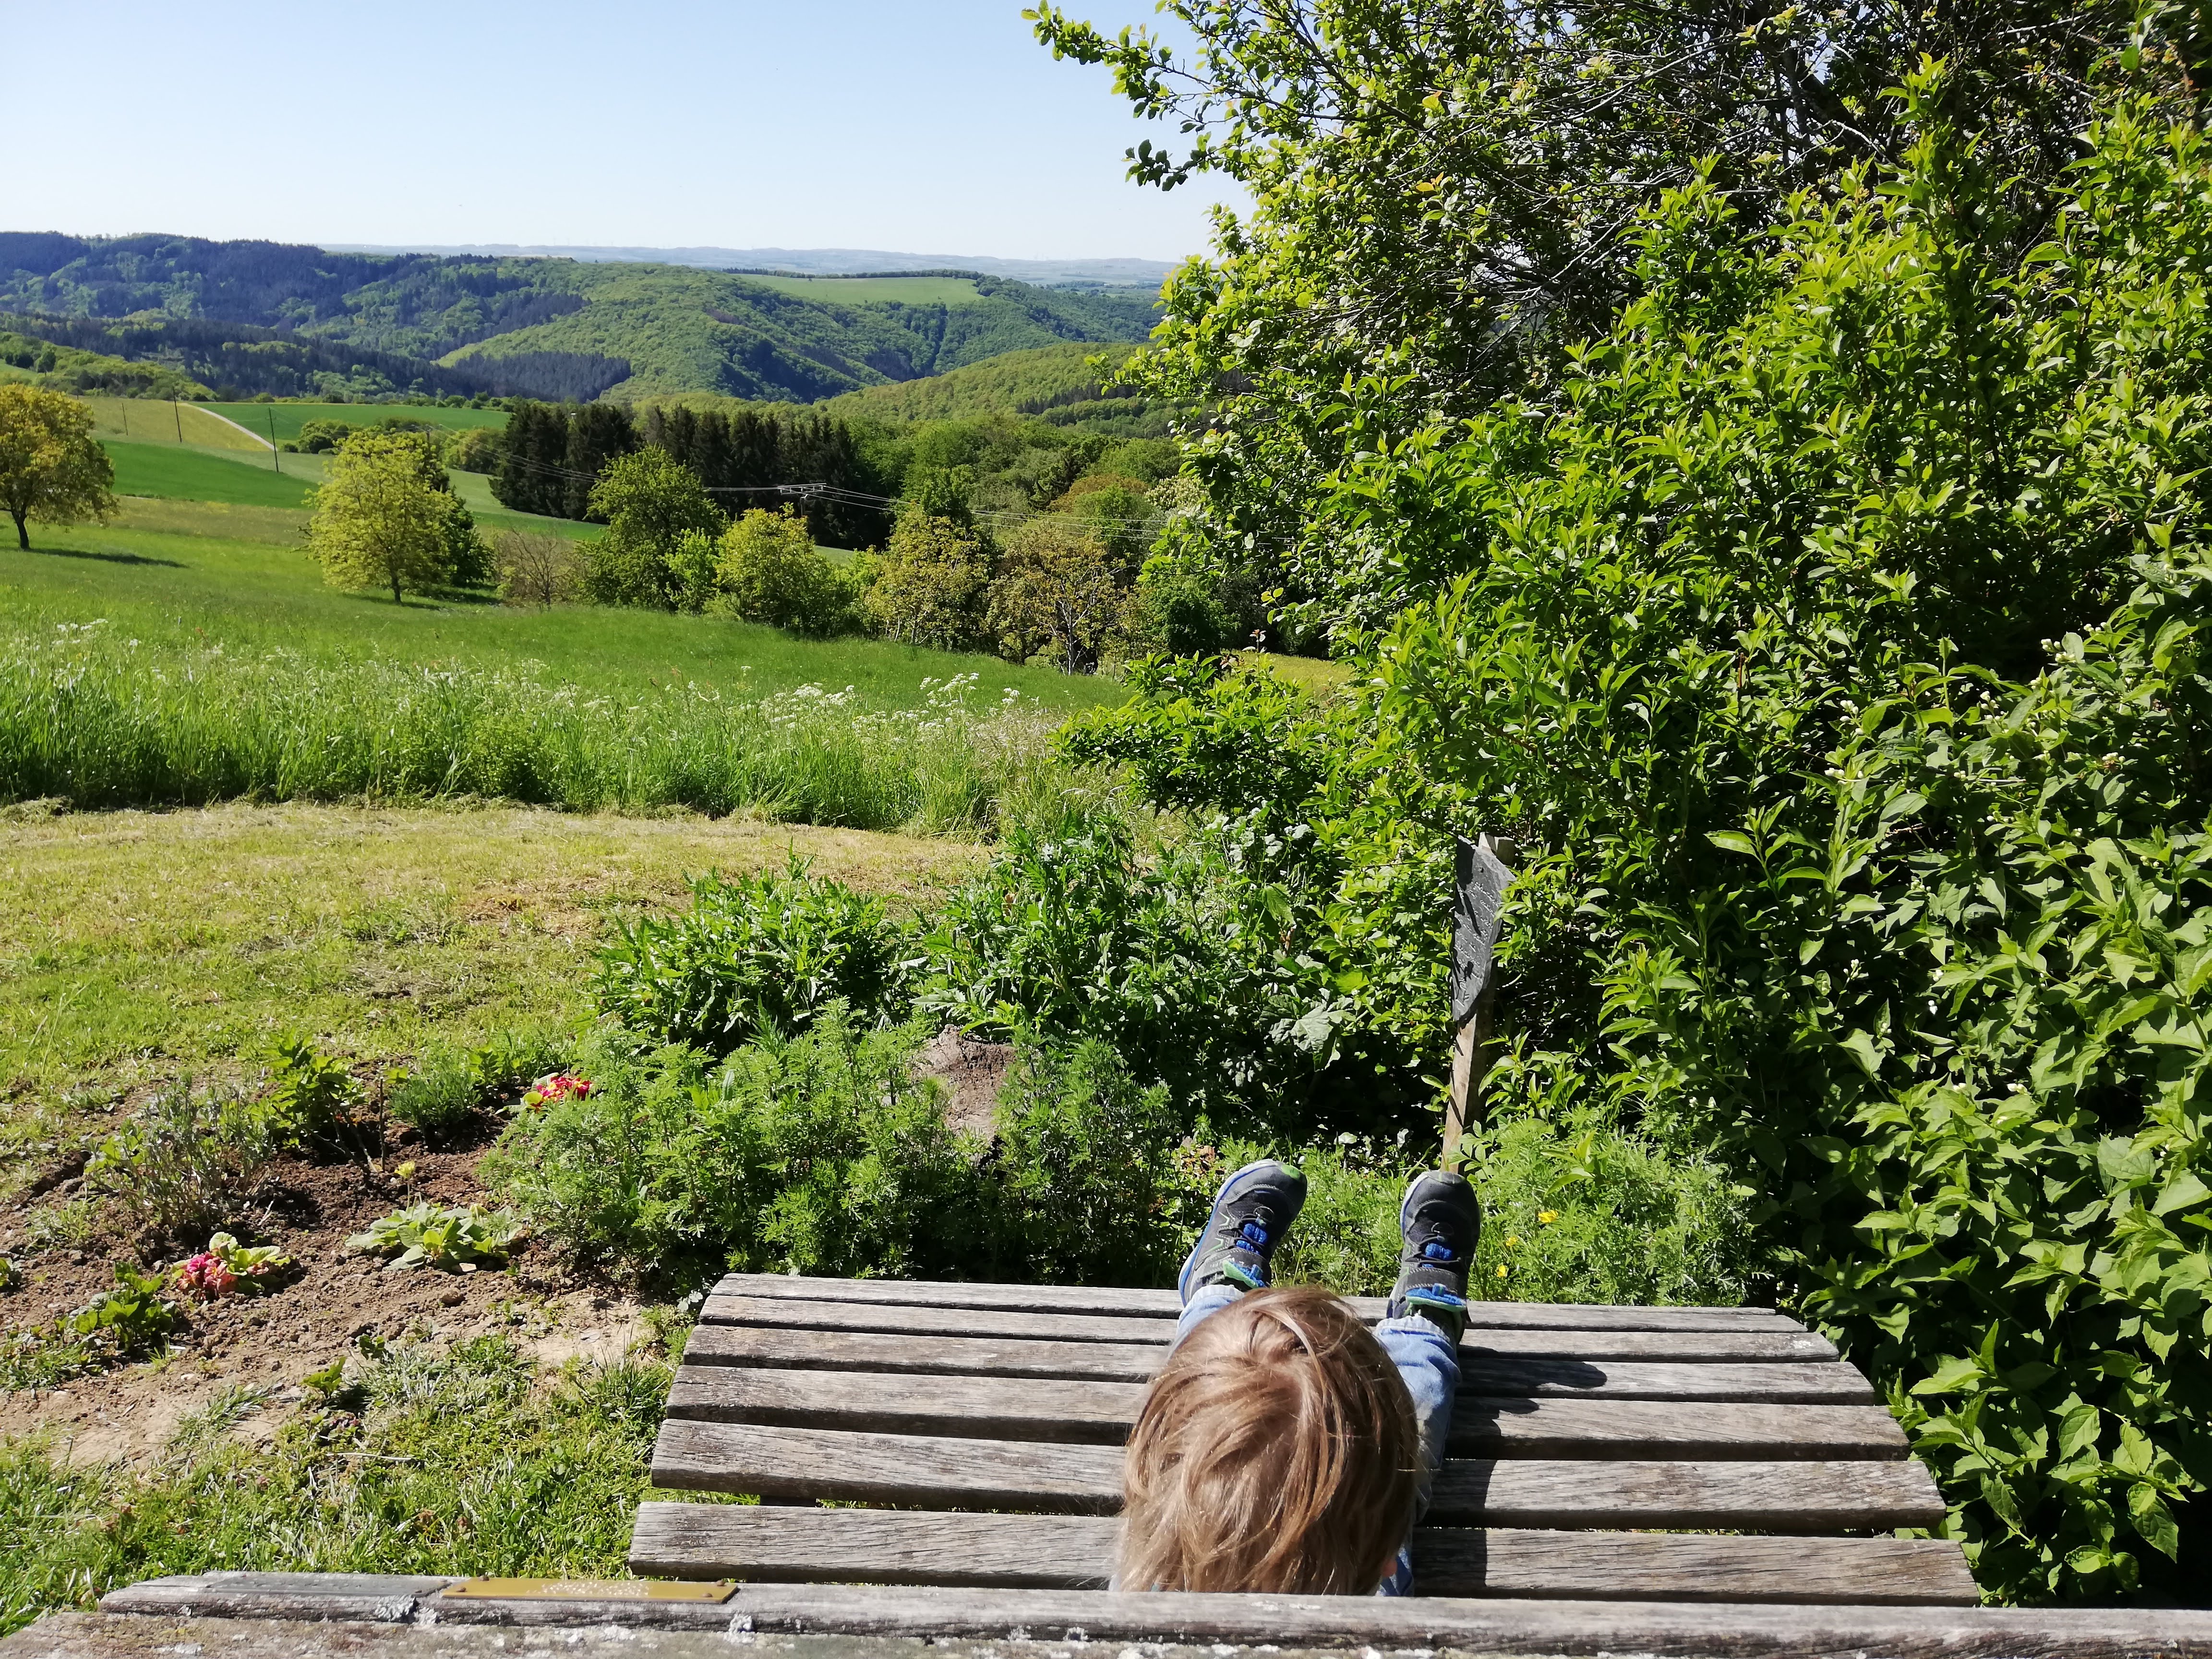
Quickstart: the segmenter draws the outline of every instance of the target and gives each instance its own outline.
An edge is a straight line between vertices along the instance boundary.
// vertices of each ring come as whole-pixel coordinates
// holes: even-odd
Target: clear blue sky
[[[842,246],[1021,258],[1179,257],[1204,249],[1207,187],[1162,194],[1125,181],[1122,152],[1139,137],[1171,135],[1132,119],[1103,70],[1057,61],[1033,42],[1018,0],[378,0],[368,5],[128,0],[0,0],[7,161],[0,168],[0,229],[105,234],[155,231],[315,242]],[[1103,27],[1154,21],[1148,0],[1097,0],[1085,14]]]

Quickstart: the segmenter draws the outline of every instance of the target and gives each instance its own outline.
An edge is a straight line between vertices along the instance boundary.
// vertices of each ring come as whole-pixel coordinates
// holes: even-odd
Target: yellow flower
[[[1500,1264],[1496,1270],[1496,1274],[1498,1279],[1503,1279],[1508,1277],[1509,1270],[1505,1265]]]
[[[1558,1218],[1559,1212],[1547,1209],[1540,1211],[1537,1218],[1540,1224],[1548,1225],[1555,1223]]]
[[[1509,1235],[1504,1242],[1508,1249],[1519,1248],[1522,1241],[1518,1235]]]

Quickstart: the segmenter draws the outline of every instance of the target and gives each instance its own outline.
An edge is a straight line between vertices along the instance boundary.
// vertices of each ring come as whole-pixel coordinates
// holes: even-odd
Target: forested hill
[[[1153,295],[1143,290],[1066,292],[963,272],[851,277],[750,275],[666,264],[588,263],[556,258],[337,253],[311,246],[150,235],[110,240],[0,232],[0,313],[76,322],[130,319],[132,327],[70,343],[131,357],[185,360],[194,350],[238,393],[444,390],[448,380],[494,382],[556,398],[691,392],[807,403],[852,391],[935,374],[1006,352],[1063,343],[1140,340],[1154,322]],[[253,352],[213,350],[218,337],[266,346],[273,330],[313,354],[258,353],[279,384],[252,384],[263,365]]]

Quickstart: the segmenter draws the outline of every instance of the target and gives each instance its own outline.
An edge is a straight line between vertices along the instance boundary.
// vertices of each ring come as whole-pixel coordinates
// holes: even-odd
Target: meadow
[[[350,425],[372,425],[388,417],[402,417],[456,430],[483,428],[503,428],[507,411],[500,408],[457,408],[399,404],[285,402],[214,403],[206,406],[258,434],[267,434],[272,421],[276,441],[296,439],[302,428],[311,421],[337,421]]]
[[[983,298],[973,279],[955,276],[895,276],[856,277],[746,275],[742,280],[787,295],[833,303],[869,303],[915,306],[970,306],[982,303]]]
[[[605,609],[527,611],[480,602],[398,605],[327,586],[300,543],[307,516],[297,508],[246,499],[226,502],[133,500],[114,526],[40,532],[39,551],[8,556],[0,601],[0,795],[108,806],[233,799],[398,799],[495,796],[578,810],[759,811],[798,821],[972,834],[988,827],[1006,792],[1027,790],[1060,712],[1116,698],[1113,683],[865,639],[821,643],[725,618]],[[217,459],[155,448],[152,462],[212,468],[238,481],[276,478]]]

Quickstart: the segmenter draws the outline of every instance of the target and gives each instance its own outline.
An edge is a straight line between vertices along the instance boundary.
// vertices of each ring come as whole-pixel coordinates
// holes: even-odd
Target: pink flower
[[[548,1105],[567,1098],[583,1099],[589,1096],[594,1086],[590,1081],[568,1073],[552,1073],[538,1080],[530,1091],[525,1095],[523,1103],[534,1111],[539,1111]]]
[[[237,1276],[213,1253],[203,1252],[188,1259],[178,1269],[179,1284],[183,1290],[210,1301],[231,1292],[238,1282]]]

